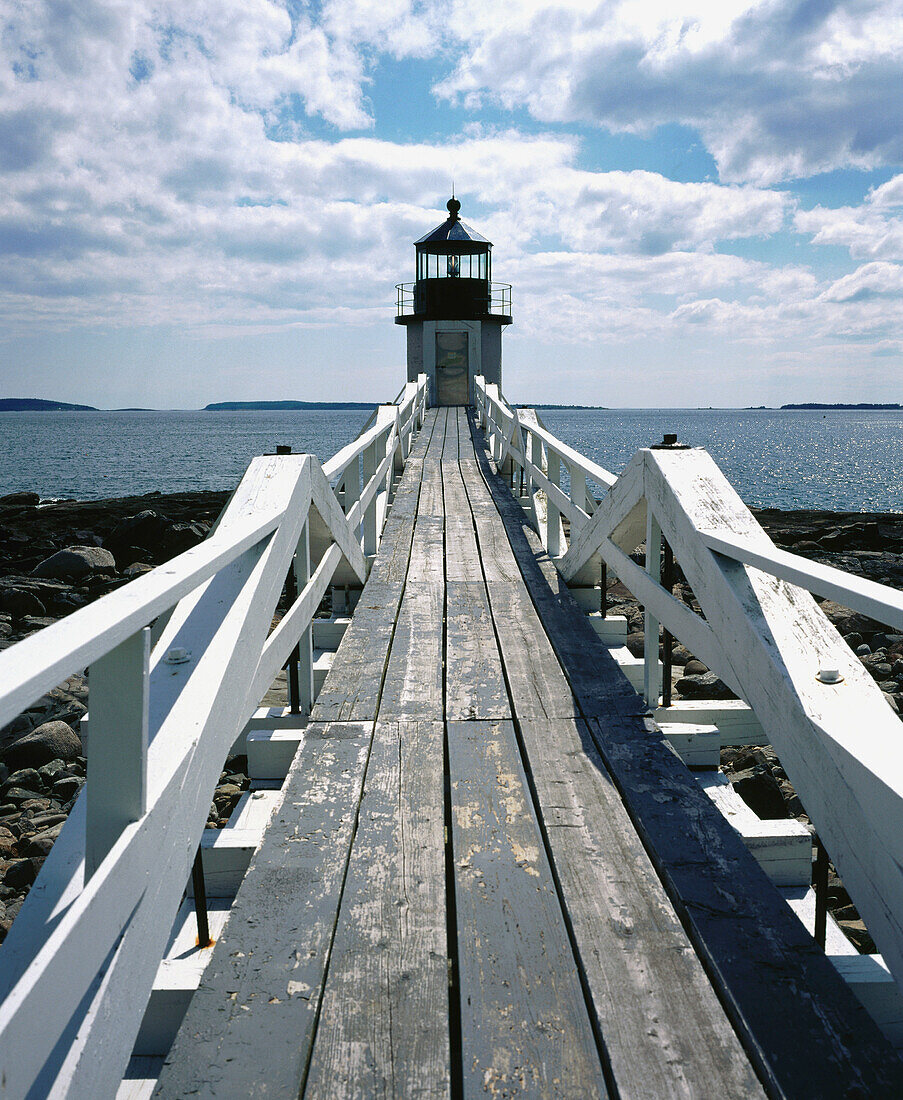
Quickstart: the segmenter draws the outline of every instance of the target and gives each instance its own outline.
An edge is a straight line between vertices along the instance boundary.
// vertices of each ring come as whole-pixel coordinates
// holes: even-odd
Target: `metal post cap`
[[[679,443],[677,433],[665,433],[661,443],[652,445],[651,449],[690,449],[688,445]]]

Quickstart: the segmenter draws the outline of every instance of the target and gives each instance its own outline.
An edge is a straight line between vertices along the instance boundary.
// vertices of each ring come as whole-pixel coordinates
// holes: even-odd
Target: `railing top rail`
[[[500,410],[507,419],[516,418],[520,428],[529,431],[537,436],[573,469],[577,469],[606,489],[611,487],[617,480],[617,475],[613,474],[563,442],[535,420],[521,421],[519,410],[510,408],[495,385],[487,384],[481,376],[477,381],[477,386],[485,395],[490,404]]]
[[[162,566],[33,634],[0,654],[0,726],[5,725],[43,693],[50,690],[78,669],[88,665],[169,609],[183,597],[271,533],[279,526],[285,514],[284,508],[263,520],[249,520],[246,527],[232,527],[225,533],[216,532],[201,544],[184,552]]]
[[[397,409],[398,419],[403,420],[425,391],[425,376],[421,375],[416,382],[408,382],[401,390],[393,403],[376,407],[358,436],[323,464],[323,470],[328,480],[333,481],[342,475],[350,464],[363,453],[368,446],[395,423],[395,413]],[[384,410],[392,410],[391,414]]]
[[[519,420],[522,428],[531,432],[540,438],[566,462],[568,466],[579,470],[584,473],[594,481],[606,488],[610,488],[617,480],[617,476],[597,464],[579,452],[564,443],[543,426],[535,422],[523,423]]]
[[[822,596],[834,600],[843,606],[866,615],[878,622],[903,630],[903,594],[881,584],[773,547],[752,546],[746,538],[720,533],[716,535],[700,531],[700,538],[710,549],[729,558],[746,564]]]

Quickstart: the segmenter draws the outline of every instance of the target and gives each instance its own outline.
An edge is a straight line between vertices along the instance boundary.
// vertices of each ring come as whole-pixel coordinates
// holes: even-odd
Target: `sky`
[[[414,240],[442,221],[453,183],[464,220],[493,242],[493,279],[512,284],[513,323],[503,338],[503,389],[511,402],[653,407],[778,405],[793,401],[903,402],[903,0],[524,0],[500,5],[477,0],[7,0],[0,9],[0,397],[40,397],[112,407],[196,408],[217,400],[392,400],[405,379],[405,330],[394,324],[396,282],[414,279]]]

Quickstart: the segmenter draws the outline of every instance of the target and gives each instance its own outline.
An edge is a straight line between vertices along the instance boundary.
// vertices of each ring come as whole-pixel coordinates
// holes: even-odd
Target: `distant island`
[[[99,411],[96,407],[85,405],[33,398],[9,398],[0,400],[0,412],[41,411]]]
[[[603,410],[608,411],[610,407],[602,406],[591,406],[572,404],[553,404],[539,403],[535,404],[523,403],[518,403],[517,408],[540,408],[548,410]]]
[[[860,403],[848,404],[836,403],[832,404],[826,403],[798,403],[796,404],[785,404],[779,407],[783,410],[863,410],[886,411],[895,411],[903,409],[903,405],[896,403]]]
[[[207,404],[202,411],[252,411],[256,410],[275,411],[318,410],[352,410],[371,411],[377,407],[377,402],[314,402],[292,401],[267,401],[245,402],[232,401]]]

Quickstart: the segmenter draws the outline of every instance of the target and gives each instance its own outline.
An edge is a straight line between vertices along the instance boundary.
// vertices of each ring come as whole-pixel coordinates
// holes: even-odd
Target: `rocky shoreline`
[[[193,492],[91,501],[63,501],[41,506],[36,493],[20,493],[0,498],[0,650],[11,645],[202,541],[227,501],[228,492]],[[0,730],[0,941],[5,936],[84,782],[86,763],[79,735],[79,721],[87,708],[88,686],[85,677],[74,675]],[[903,515],[764,510],[755,513],[778,546],[897,588],[903,588]],[[743,798],[763,817],[807,817],[770,747],[724,749],[722,763]],[[864,617],[827,602],[823,608],[897,710],[903,714],[903,637]],[[684,697],[731,697],[727,687],[680,645],[673,648],[675,693]],[[208,827],[222,827],[248,782],[246,757],[227,759],[211,808]],[[609,613],[626,615],[630,625],[629,648],[639,656],[644,648],[642,611],[626,590],[614,581],[607,590]],[[861,951],[874,949],[836,875],[831,886],[832,906]],[[674,592],[693,607],[693,594],[681,578]]]

